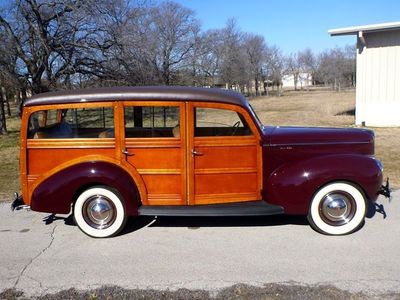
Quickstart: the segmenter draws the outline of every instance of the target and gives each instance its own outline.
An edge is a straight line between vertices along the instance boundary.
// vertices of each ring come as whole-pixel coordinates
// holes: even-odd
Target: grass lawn
[[[5,201],[12,200],[14,192],[20,192],[19,171],[19,135],[20,121],[19,117],[14,117],[10,118],[7,118],[7,123],[8,135],[0,135],[0,202]]]
[[[354,127],[354,119],[355,91],[334,92],[327,90],[312,90],[310,91],[287,91],[280,97],[275,96],[263,97],[258,97],[251,100],[251,103],[263,123],[267,125],[289,125],[335,127]],[[20,122],[18,117],[15,117],[7,119],[8,135],[0,136],[0,201],[8,201],[12,199],[13,192],[20,190],[19,175],[18,176],[19,138],[19,126]],[[389,177],[394,188],[400,188],[400,151],[400,128],[370,128],[375,131],[376,139],[376,156],[381,159],[385,167],[384,176]]]

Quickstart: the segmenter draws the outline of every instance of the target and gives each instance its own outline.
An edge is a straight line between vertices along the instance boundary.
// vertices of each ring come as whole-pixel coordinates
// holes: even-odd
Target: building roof
[[[23,106],[30,106],[50,104],[78,103],[87,102],[99,102],[119,100],[134,101],[146,100],[169,101],[190,101],[213,102],[218,102],[237,105],[244,107],[248,107],[248,101],[244,96],[237,92],[227,90],[211,88],[179,87],[149,86],[144,87],[121,87],[99,88],[81,89],[61,91],[38,94],[26,100]]]
[[[400,30],[400,22],[391,22],[389,23],[374,24],[370,25],[358,26],[342,28],[334,29],[329,30],[328,32],[331,36],[346,35],[350,35],[357,34],[361,31],[364,33],[372,32],[376,32],[394,30]]]

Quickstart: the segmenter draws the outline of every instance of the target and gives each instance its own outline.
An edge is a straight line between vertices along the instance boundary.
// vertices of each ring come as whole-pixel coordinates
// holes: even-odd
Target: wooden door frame
[[[186,115],[185,102],[179,101],[153,101],[120,101],[118,111],[120,121],[119,124],[119,136],[120,144],[121,162],[128,165],[136,170],[142,179],[143,187],[146,191],[146,198],[141,199],[143,205],[149,205],[148,192],[143,179],[141,175],[150,174],[166,174],[170,170],[164,169],[138,169],[129,163],[126,156],[122,154],[122,150],[125,149],[127,144],[134,147],[143,148],[149,147],[154,148],[170,147],[178,145],[181,149],[181,153],[182,165],[179,169],[181,176],[182,197],[186,204],[188,203],[187,194],[188,196],[187,187],[187,172],[188,168],[187,164],[186,155],[187,150],[186,145]],[[179,107],[180,111],[180,118],[179,122],[180,130],[180,138],[156,137],[150,138],[134,138],[136,141],[127,141],[125,134],[125,120],[124,107],[134,107],[136,106],[144,106],[151,107],[170,106]]]
[[[187,129],[186,134],[186,144],[187,151],[186,155],[188,168],[187,180],[188,202],[189,205],[195,205],[195,158],[191,153],[195,148],[195,135],[194,137],[195,121],[194,110],[196,107],[216,109],[223,109],[237,112],[241,114],[245,119],[253,134],[252,137],[256,140],[257,146],[257,184],[259,196],[261,200],[262,178],[263,174],[262,157],[261,137],[256,125],[255,125],[253,120],[245,109],[239,106],[231,104],[217,103],[199,102],[193,101],[195,102],[187,102],[185,107],[186,109],[186,125]],[[237,136],[233,137],[226,136],[222,137],[216,137],[231,142],[232,147],[238,146],[244,144],[244,143],[238,141],[239,138],[245,139],[249,139],[249,136]],[[210,138],[217,138],[213,137],[197,137],[196,139],[205,141]]]

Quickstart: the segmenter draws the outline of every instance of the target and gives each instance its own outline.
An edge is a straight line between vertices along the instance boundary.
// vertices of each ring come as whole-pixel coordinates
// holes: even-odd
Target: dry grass
[[[19,167],[19,132],[20,122],[19,117],[7,118],[7,123],[8,135],[0,135],[0,201],[5,200],[11,200],[14,192],[20,192]]]
[[[319,126],[350,127],[354,126],[354,116],[350,112],[354,110],[355,100],[355,91],[345,91],[340,93],[324,90],[313,90],[309,92],[303,91],[299,92],[287,91],[280,97],[273,96],[267,97],[260,97],[251,100],[251,104],[264,124],[280,125]],[[13,191],[19,191],[20,187],[18,171],[19,139],[19,119],[16,117],[7,120],[7,125],[9,130],[9,134],[4,136],[0,136],[0,201],[11,200]],[[390,177],[393,187],[400,188],[400,150],[400,128],[371,128],[375,131],[376,137],[376,156],[381,159],[385,167],[385,176]]]
[[[355,106],[355,91],[351,90],[338,93],[327,90],[311,90],[310,92],[302,91],[297,92],[291,91],[286,91],[282,97],[261,97],[251,100],[251,104],[264,124],[279,125],[319,126],[322,127],[354,127],[355,118],[353,114]],[[376,139],[376,155],[383,163],[385,168],[384,173],[384,177],[390,177],[391,184],[395,188],[400,188],[400,154],[398,150],[400,147],[400,128],[369,128],[375,131]]]

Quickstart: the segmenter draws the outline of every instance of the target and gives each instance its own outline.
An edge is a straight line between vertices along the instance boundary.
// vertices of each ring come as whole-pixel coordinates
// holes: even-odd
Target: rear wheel
[[[336,182],[327,185],[320,189],[315,195],[312,200],[308,218],[312,227],[320,232],[331,235],[342,235],[350,233],[358,229],[363,224],[366,213],[366,202],[362,192],[357,188],[350,184],[342,182]]]
[[[81,193],[77,199],[74,206],[74,218],[76,223],[83,232],[90,236],[100,238],[110,237],[116,235],[125,225],[127,218],[122,197],[120,196],[118,192],[108,187],[102,186],[96,186],[88,189]]]

